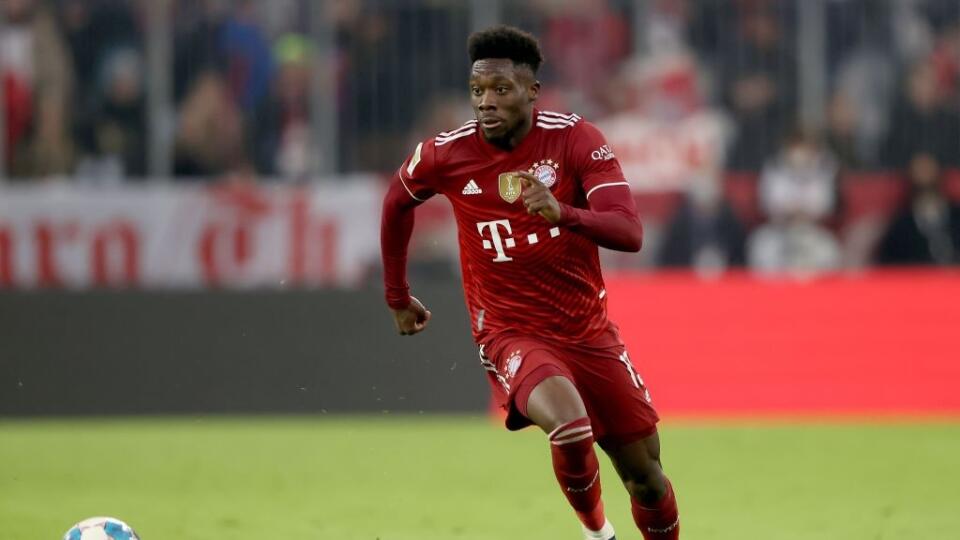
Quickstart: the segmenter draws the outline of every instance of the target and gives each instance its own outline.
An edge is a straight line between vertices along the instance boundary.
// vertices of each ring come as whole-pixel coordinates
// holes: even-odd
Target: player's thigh
[[[497,395],[502,396],[502,404],[507,411],[506,426],[513,431],[535,423],[545,429],[559,418],[575,415],[573,419],[586,415],[582,401],[572,384],[573,376],[553,345],[534,338],[519,336],[507,336],[494,341],[488,351],[491,357],[484,367],[490,374],[490,381],[494,383]],[[536,389],[537,395],[534,399],[534,412],[529,411],[530,399]]]
[[[527,399],[526,409],[528,418],[547,433],[551,432],[559,426],[587,416],[586,408],[576,387],[570,379],[564,376],[554,375],[541,380],[534,386]]]

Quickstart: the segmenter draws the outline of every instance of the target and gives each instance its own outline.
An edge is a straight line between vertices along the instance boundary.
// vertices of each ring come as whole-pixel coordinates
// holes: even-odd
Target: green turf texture
[[[143,540],[261,540],[265,539],[408,540],[580,539],[579,527],[554,483],[545,437],[532,429],[513,435],[484,417],[381,416],[374,417],[202,418],[49,421],[0,420],[0,537],[4,540],[58,540],[72,523],[97,514],[122,518],[139,530]],[[960,422],[898,422],[883,424],[750,421],[709,422],[667,421],[661,426],[664,464],[675,484],[681,506],[683,539],[833,540],[960,539]],[[604,458],[605,501],[620,540],[640,539],[630,520],[626,496]]]

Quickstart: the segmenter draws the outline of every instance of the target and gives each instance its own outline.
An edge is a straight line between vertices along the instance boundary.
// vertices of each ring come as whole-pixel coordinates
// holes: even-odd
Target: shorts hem
[[[623,434],[610,434],[601,436],[597,441],[598,446],[605,450],[615,449],[633,443],[651,436],[658,432],[657,425],[653,424],[652,426],[639,431]]]

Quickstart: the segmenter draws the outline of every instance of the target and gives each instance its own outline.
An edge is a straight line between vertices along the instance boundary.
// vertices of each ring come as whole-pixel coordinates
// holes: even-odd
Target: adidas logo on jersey
[[[482,194],[482,191],[475,181],[475,180],[471,179],[464,187],[462,191],[462,195],[473,195]]]

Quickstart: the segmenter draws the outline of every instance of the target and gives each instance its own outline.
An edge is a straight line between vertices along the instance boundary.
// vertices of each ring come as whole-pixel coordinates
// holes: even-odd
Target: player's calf
[[[560,425],[550,432],[548,437],[551,444],[551,452],[555,475],[569,503],[573,507],[584,526],[591,531],[600,531],[606,524],[602,506],[599,462],[593,447],[594,439],[589,418],[583,417]]]
[[[658,435],[656,433],[645,439],[623,446],[608,449],[609,454],[620,477],[631,498],[631,510],[635,523],[640,530],[645,540],[675,540],[679,538],[679,517],[677,503],[670,481],[664,474],[660,462],[660,447]]]
[[[525,400],[521,394],[517,402],[518,409],[548,434],[555,475],[565,495],[584,527],[585,538],[589,540],[610,540],[614,538],[612,526],[605,519],[601,496],[598,459],[594,450],[593,429],[584,404],[576,388],[568,378],[561,376],[552,376],[533,383],[534,387]]]
[[[670,481],[664,477],[665,483],[665,494],[649,507],[631,496],[631,510],[635,523],[640,530],[645,540],[678,540],[680,524],[676,499]]]

